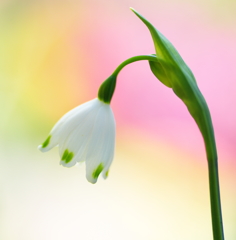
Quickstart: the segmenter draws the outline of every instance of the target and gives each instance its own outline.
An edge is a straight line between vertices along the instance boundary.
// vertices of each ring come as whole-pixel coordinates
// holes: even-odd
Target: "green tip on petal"
[[[63,154],[62,158],[61,159],[62,161],[66,159],[69,153],[68,149],[66,149]]]
[[[109,171],[106,171],[105,176],[106,177],[108,177],[109,173]]]
[[[74,157],[74,153],[72,152],[70,152],[67,156],[66,160],[65,158],[65,163],[69,163],[73,158]]]
[[[63,155],[61,159],[63,161],[65,161],[65,163],[69,163],[73,158],[74,157],[74,153],[73,152],[69,152],[69,151],[70,150],[66,149],[63,154]]]
[[[51,135],[48,136],[48,137],[41,146],[43,148],[47,147],[49,145],[51,137]]]
[[[96,168],[92,174],[93,178],[96,179],[97,179],[101,172],[103,171],[104,167],[102,163],[100,164],[99,164],[97,168]]]

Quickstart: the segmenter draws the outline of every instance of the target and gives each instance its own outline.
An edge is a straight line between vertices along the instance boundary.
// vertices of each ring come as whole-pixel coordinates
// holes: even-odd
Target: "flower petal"
[[[88,180],[94,184],[97,180],[98,175],[105,169],[108,169],[112,161],[114,153],[115,138],[115,123],[112,111],[111,112],[110,106],[106,104],[101,109],[96,119],[96,123],[93,130],[91,140],[88,145],[86,157],[86,176]],[[103,167],[101,172],[96,170],[102,163]],[[99,173],[99,174],[94,174],[94,172]]]
[[[94,119],[98,112],[100,108],[99,106],[98,108],[92,111],[87,112],[84,114],[79,115],[81,116],[77,116],[67,124],[69,126],[65,126],[65,127],[67,131],[60,140],[59,143],[59,151],[61,158],[66,148],[67,149],[68,148],[73,151],[77,154],[79,152],[80,148],[83,144],[84,141],[88,141],[90,137],[93,125],[94,125]]]
[[[108,120],[108,124],[105,132],[107,144],[106,145],[106,149],[104,150],[104,154],[103,158],[105,162],[105,166],[103,171],[102,173],[105,180],[108,176],[109,169],[114,157],[115,145],[115,138],[116,132],[115,128],[116,126],[114,116],[112,110],[111,108]]]
[[[116,136],[115,127],[115,122],[113,118],[113,122],[110,122],[109,133],[107,136],[107,144],[106,151],[104,151],[104,160],[106,161],[105,163],[105,167],[102,173],[103,174],[103,178],[106,179],[108,176],[109,169],[114,158],[115,144],[115,134]]]
[[[61,164],[66,167],[70,167],[76,164],[76,162],[82,161],[86,159],[83,157],[86,147],[91,136],[91,123],[88,121],[82,121],[70,135],[63,141],[59,144],[59,152],[62,159],[66,149],[70,149],[70,151],[74,153],[73,161],[69,163],[70,162],[61,161]],[[93,114],[89,116],[93,117]]]
[[[97,104],[98,99],[96,98],[83,104],[78,106],[67,113],[56,123],[50,132],[49,136],[44,143],[38,146],[38,149],[44,152],[48,151],[54,147],[59,144],[59,139],[64,137],[64,135],[66,131],[66,127],[70,121],[74,119],[74,116],[78,115],[82,115],[86,113],[87,111],[91,111],[93,108],[90,107],[94,106],[94,108]],[[48,139],[50,136],[50,140],[46,146],[45,143]]]

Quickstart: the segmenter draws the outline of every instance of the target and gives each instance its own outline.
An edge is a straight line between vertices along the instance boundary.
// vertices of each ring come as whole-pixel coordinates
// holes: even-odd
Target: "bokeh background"
[[[236,239],[236,115],[235,111],[236,101],[236,2],[228,0],[191,0],[159,0],[115,0],[0,0],[0,107],[0,240],[65,240],[122,239],[149,240],[160,239],[167,240],[212,239],[208,186],[207,165],[202,138],[194,122],[181,101],[152,75],[147,62],[143,61],[128,66],[120,73],[115,94],[111,105],[115,114],[117,125],[117,138],[115,159],[111,169],[109,178],[105,181],[100,178],[97,184],[93,185],[85,180],[85,168],[83,164],[69,169],[59,166],[58,150],[54,149],[43,155],[36,147],[43,141],[54,124],[62,115],[74,107],[95,97],[99,86],[121,62],[130,57],[137,55],[154,53],[154,48],[149,32],[143,24],[128,8],[133,7],[153,23],[175,46],[194,73],[200,88],[208,103],[212,115],[218,149],[222,205],[226,240]]]

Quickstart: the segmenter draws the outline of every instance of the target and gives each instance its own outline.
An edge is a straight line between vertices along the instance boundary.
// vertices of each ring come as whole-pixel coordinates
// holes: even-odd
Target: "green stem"
[[[103,82],[98,91],[98,98],[105,103],[110,104],[111,100],[113,96],[116,85],[116,80],[117,76],[122,69],[127,65],[134,62],[142,60],[156,61],[159,59],[155,56],[151,55],[141,55],[139,56],[131,57],[120,64],[112,74],[111,76],[110,76]]]
[[[208,164],[209,184],[210,196],[211,212],[212,222],[213,240],[224,240],[224,235],[222,217],[221,209],[220,192],[219,182],[218,169],[218,163],[217,150],[215,140],[214,131],[213,127],[210,113],[207,105],[202,95],[199,90],[193,91],[199,95],[196,97],[198,104],[195,106],[199,106],[201,114],[197,116],[192,114],[203,136],[205,145]]]
[[[222,217],[221,209],[220,192],[219,186],[218,167],[217,158],[213,159],[208,159],[209,182],[210,191],[211,211],[212,220],[213,236],[214,240],[224,240],[224,235]]]
[[[112,74],[113,75],[117,76],[122,69],[127,65],[134,62],[142,60],[155,61],[159,60],[158,59],[156,56],[152,55],[142,55],[138,56],[132,57],[126,60],[120,64]]]

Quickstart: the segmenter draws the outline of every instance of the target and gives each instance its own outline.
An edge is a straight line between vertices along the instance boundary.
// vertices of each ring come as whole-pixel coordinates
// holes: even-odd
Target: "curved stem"
[[[152,55],[142,55],[138,56],[132,57],[126,60],[119,65],[112,74],[113,76],[117,76],[122,69],[127,65],[134,62],[142,60],[155,61],[159,60],[158,59],[156,56]]]
[[[119,65],[112,74],[111,76],[110,76],[103,82],[98,91],[98,98],[105,103],[110,104],[111,100],[113,96],[116,85],[116,80],[117,76],[122,69],[127,65],[134,62],[142,60],[154,61],[158,61],[158,58],[154,55],[142,55],[138,56],[132,57],[126,60]]]

